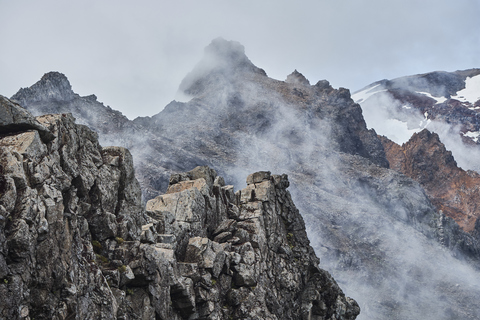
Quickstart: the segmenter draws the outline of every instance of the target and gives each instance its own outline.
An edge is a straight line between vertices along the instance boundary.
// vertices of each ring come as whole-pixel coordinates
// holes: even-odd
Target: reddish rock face
[[[419,133],[413,135],[409,141],[401,146],[385,137],[381,138],[391,168],[406,175],[419,182],[425,189],[432,203],[438,210],[442,210],[444,214],[454,219],[464,231],[470,232],[474,230],[475,223],[480,215],[480,176],[477,172],[464,170],[458,167],[450,151],[446,150],[438,135],[424,130]]]

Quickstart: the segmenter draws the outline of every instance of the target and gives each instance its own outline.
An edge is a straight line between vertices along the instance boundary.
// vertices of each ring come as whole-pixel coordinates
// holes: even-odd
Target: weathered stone
[[[187,189],[180,192],[163,195],[151,200],[147,202],[147,211],[171,212],[175,217],[175,221],[182,222],[200,222],[201,220],[199,213],[203,211],[205,207],[205,202],[203,197],[199,190],[195,188]]]
[[[220,224],[215,230],[213,233],[214,236],[226,231],[232,231],[235,229],[236,221],[233,219],[227,219],[220,223]]]
[[[194,180],[185,181],[181,181],[173,185],[170,185],[168,189],[167,190],[166,194],[175,193],[195,187],[198,190],[203,194],[206,193],[208,194],[208,186],[205,180],[206,179],[201,178],[200,179]]]
[[[163,243],[172,244],[176,242],[176,236],[171,234],[158,234],[157,237],[157,242]]]
[[[248,177],[247,175],[247,185],[249,185],[262,182],[263,181],[269,180],[270,178],[271,173],[268,171],[261,171],[249,175]]]
[[[5,298],[0,301],[0,318],[79,319],[208,319],[249,318],[266,319],[297,319],[301,312],[299,305],[317,306],[324,301],[326,313],[343,320],[353,319],[358,312],[352,308],[335,283],[329,283],[329,288],[339,298],[330,304],[317,297],[301,298],[306,283],[321,290],[323,283],[311,277],[311,270],[321,271],[316,267],[317,260],[308,244],[297,242],[306,236],[304,226],[285,189],[288,184],[286,177],[281,179],[264,172],[251,175],[252,183],[235,195],[231,186],[224,187],[224,180],[208,167],[198,167],[187,173],[173,177],[168,193],[147,202],[147,214],[141,206],[140,187],[133,174],[133,160],[127,149],[115,147],[102,148],[98,143],[97,135],[86,127],[76,124],[71,115],[46,115],[38,118],[38,122],[52,134],[52,139],[44,140],[36,127],[29,127],[30,131],[15,131],[0,138],[0,253],[0,295]],[[264,293],[275,289],[277,305],[286,305],[282,312],[268,309],[269,303]],[[279,255],[275,246],[298,246],[298,252]],[[296,228],[287,230],[283,219]]]
[[[233,236],[232,232],[230,232],[226,231],[228,232],[223,232],[214,237],[214,241],[220,243],[226,242],[226,241],[230,240]]]
[[[39,132],[45,142],[47,142],[53,138],[53,134],[46,128],[35,119],[31,114],[16,103],[0,95],[0,134],[7,133],[11,134],[30,130],[34,130]]]

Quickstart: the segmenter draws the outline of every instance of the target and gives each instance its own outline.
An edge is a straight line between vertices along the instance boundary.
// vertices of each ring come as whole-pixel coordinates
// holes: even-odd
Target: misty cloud
[[[419,132],[425,128],[438,134],[446,149],[451,151],[459,167],[465,170],[474,170],[480,173],[480,165],[477,159],[480,157],[480,150],[476,147],[467,145],[462,141],[460,131],[460,126],[438,121],[431,121],[417,109],[407,103],[403,104],[397,100],[389,93],[385,91],[380,91],[376,88],[372,88],[371,90],[364,93],[358,93],[353,95],[354,100],[359,99],[358,103],[361,104],[365,120],[369,128],[374,128],[377,134],[385,136],[400,145],[408,141],[414,133]]]
[[[99,100],[133,118],[157,113],[174,98],[181,79],[191,70],[201,55],[204,46],[218,36],[239,41],[247,48],[248,55],[256,65],[261,66],[271,77],[283,80],[293,69],[298,69],[314,82],[321,79],[328,79],[334,87],[345,87],[355,90],[376,80],[436,70],[450,71],[478,67],[480,52],[480,22],[477,18],[480,13],[480,6],[477,1],[389,1],[310,1],[300,4],[291,1],[229,2],[214,0],[171,3],[143,0],[134,4],[127,1],[85,1],[67,4],[60,1],[50,0],[39,2],[29,0],[18,2],[2,2],[3,24],[0,35],[6,49],[0,53],[0,94],[11,96],[20,88],[35,82],[47,71],[61,71],[75,84],[74,90],[83,96],[95,93]]]

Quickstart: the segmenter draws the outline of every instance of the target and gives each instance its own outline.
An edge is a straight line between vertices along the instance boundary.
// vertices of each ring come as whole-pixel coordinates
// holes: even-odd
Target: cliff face
[[[4,131],[0,140],[0,177],[2,186],[0,196],[1,223],[0,228],[0,277],[3,281],[0,287],[2,298],[0,316],[6,319],[34,318],[39,319],[63,319],[70,317],[98,319],[117,312],[118,305],[102,273],[100,258],[95,256],[92,245],[92,240],[101,241],[117,237],[132,241],[140,239],[140,228],[142,223],[141,194],[133,174],[131,154],[123,148],[100,148],[96,134],[85,126],[77,125],[69,114],[44,116],[31,120],[37,125],[19,130]],[[0,107],[21,110],[19,106],[2,97]],[[39,125],[52,135],[51,139],[42,138],[37,129]],[[10,127],[17,123],[14,118]]]
[[[414,134],[408,142],[400,146],[384,137],[382,139],[391,168],[406,175],[419,182],[425,189],[430,199],[437,209],[441,211],[446,215],[454,219],[463,230],[470,232],[474,230],[476,222],[480,214],[480,175],[474,171],[465,171],[458,167],[450,151],[448,152],[436,133],[431,133],[426,129],[417,134]]]
[[[272,175],[268,172],[259,172],[248,177],[246,188],[235,193],[232,186],[225,186],[223,179],[207,167],[199,167],[189,172],[173,176],[167,193],[149,201],[146,210],[142,208],[140,187],[134,175],[132,158],[128,150],[118,147],[100,147],[96,134],[85,126],[75,124],[72,116],[64,114],[43,116],[34,118],[8,99],[1,97],[0,114],[10,115],[0,126],[0,239],[0,318],[9,319],[289,319],[354,319],[360,310],[354,300],[346,298],[332,277],[318,266],[319,261],[308,241],[303,220],[286,189],[290,185],[286,175]]]

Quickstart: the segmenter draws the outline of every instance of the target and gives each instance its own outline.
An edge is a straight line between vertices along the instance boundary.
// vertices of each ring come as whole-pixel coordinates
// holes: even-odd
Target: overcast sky
[[[216,37],[239,41],[245,46],[246,54],[255,65],[264,69],[270,77],[282,80],[296,68],[313,83],[326,78],[335,87],[347,87],[353,92],[377,80],[438,70],[451,71],[480,67],[480,0],[306,0],[302,1],[198,0],[183,1],[143,0],[84,0],[80,1],[28,0],[0,0],[0,94],[10,97],[22,87],[31,86],[48,71],[60,71],[69,78],[74,91],[82,95],[96,94],[100,101],[122,112],[130,118],[158,113],[169,101],[173,100],[181,80],[202,57],[204,48]]]

